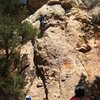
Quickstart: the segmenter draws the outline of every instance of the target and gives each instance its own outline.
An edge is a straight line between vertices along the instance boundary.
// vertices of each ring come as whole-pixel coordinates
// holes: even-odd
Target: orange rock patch
[[[66,70],[71,69],[71,62],[69,61],[64,61],[62,65],[62,68]]]

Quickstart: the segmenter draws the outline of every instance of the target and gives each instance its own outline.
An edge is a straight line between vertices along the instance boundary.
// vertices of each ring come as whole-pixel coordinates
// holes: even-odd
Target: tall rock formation
[[[100,57],[100,49],[99,31],[95,31],[95,28],[91,21],[91,16],[84,9],[80,7],[80,2],[76,0],[79,3],[74,2],[74,0],[62,0],[51,0],[46,4],[44,5],[28,18],[25,20],[30,22],[33,26],[39,30],[40,26],[40,23],[39,19],[41,14],[46,14],[48,19],[48,26],[44,32],[43,33],[43,37],[39,38],[36,39],[34,46],[34,53],[33,55],[34,59],[34,63],[36,71],[36,75],[37,75],[33,81],[33,82],[30,87],[27,94],[31,95],[32,99],[33,100],[69,100],[74,94],[74,90],[77,85],[84,85],[86,88],[87,95],[90,96],[96,97],[96,100],[100,99],[99,91],[100,87]],[[84,8],[84,4],[81,3],[83,6]]]

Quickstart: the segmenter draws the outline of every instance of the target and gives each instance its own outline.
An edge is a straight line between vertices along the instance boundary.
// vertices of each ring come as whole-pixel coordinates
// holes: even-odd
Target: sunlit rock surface
[[[91,21],[91,14],[79,6],[80,7],[76,6],[76,4],[79,5],[79,1],[76,0],[75,4],[75,5],[72,5],[69,0],[69,2],[62,0],[55,0],[55,2],[51,0],[44,5],[28,18],[26,20],[30,22],[33,26],[39,30],[40,26],[40,22],[39,19],[41,14],[47,14],[49,27],[44,31],[43,36],[44,37],[38,38],[37,38],[35,42],[33,51],[31,51],[35,53],[32,54],[34,58],[30,59],[33,61],[36,71],[36,75],[37,75],[34,79],[27,93],[27,94],[31,95],[32,99],[33,100],[69,100],[74,94],[74,90],[77,84],[78,85],[83,85],[86,87],[88,96],[94,95],[92,96],[97,98],[96,99],[96,100],[100,100],[99,90],[100,92],[100,46],[99,31],[95,31],[95,28]]]

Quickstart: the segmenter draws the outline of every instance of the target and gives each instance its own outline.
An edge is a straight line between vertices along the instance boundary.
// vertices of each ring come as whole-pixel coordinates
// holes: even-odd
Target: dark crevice
[[[78,49],[80,50],[77,51],[84,53],[90,52],[92,49],[92,48],[88,43],[87,37],[84,35],[83,34],[83,39],[86,45],[87,46],[84,46]]]
[[[29,65],[27,65],[19,71],[19,74],[21,74],[25,69],[29,67]]]
[[[34,49],[34,62],[36,69],[36,75],[42,79],[40,80],[42,80],[45,92],[45,96],[47,96],[43,99],[45,100],[48,100],[48,89],[46,84],[46,80],[44,70],[39,68],[38,66],[38,62],[36,54],[36,51]]]
[[[87,45],[86,47],[83,47],[78,50],[79,52],[86,53],[90,51],[91,51],[92,47],[91,49],[91,46]]]

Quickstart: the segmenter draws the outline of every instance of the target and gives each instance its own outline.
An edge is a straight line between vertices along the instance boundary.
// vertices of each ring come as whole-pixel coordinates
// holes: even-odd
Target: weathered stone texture
[[[55,0],[55,3],[51,4],[49,3],[53,1],[51,0],[50,1],[39,9],[32,15],[28,18],[26,20],[30,22],[35,27],[39,30],[40,24],[39,19],[41,14],[47,14],[49,27],[44,31],[43,36],[43,37],[36,39],[34,47],[34,63],[36,67],[37,75],[32,84],[28,93],[29,94],[31,95],[32,99],[33,100],[69,100],[74,94],[74,92],[75,86],[80,84],[85,86],[87,89],[88,94],[91,95],[94,90],[94,96],[98,97],[97,100],[99,100],[100,96],[100,95],[97,94],[99,91],[98,92],[99,84],[94,81],[99,82],[100,72],[99,74],[100,68],[100,64],[99,59],[100,61],[99,54],[99,47],[100,49],[99,42],[99,38],[93,37],[93,34],[95,34],[94,27],[91,23],[91,17],[86,11],[79,8],[75,6],[70,5],[70,9],[68,8],[63,7],[61,2],[66,2],[68,1],[60,0]],[[98,86],[96,87],[95,88],[95,83]],[[79,3],[77,0],[75,1]],[[67,3],[65,3],[66,5],[67,7]]]

